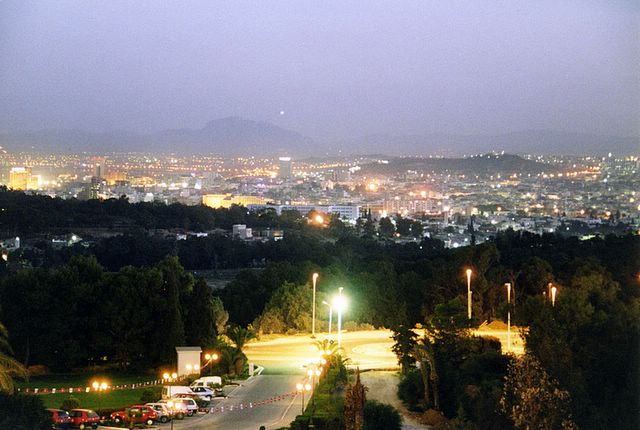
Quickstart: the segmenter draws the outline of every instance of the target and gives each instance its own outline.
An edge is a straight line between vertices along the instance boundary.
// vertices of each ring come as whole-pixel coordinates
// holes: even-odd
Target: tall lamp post
[[[202,365],[201,370],[205,369],[206,367],[211,365],[219,359],[219,355],[218,354],[214,352],[215,353],[207,353],[204,355],[205,361],[204,365]],[[208,372],[210,376],[212,372],[212,367],[209,367],[209,368]]]
[[[507,338],[508,348],[508,352],[511,352],[511,331],[510,316],[510,312],[511,304],[510,306],[511,292],[511,283],[506,283],[505,286],[507,287],[508,309],[508,323],[507,332],[508,340]]]
[[[98,392],[98,397],[100,401],[101,404],[102,396],[100,393],[106,391],[109,387],[108,383],[105,381],[96,381],[98,380],[94,381],[93,380],[92,387],[94,391]]]
[[[472,300],[471,281],[472,270],[467,268],[466,272],[467,280],[468,304],[468,319],[470,320],[472,317]]]
[[[338,342],[338,349],[342,348],[341,347],[341,332],[342,316],[342,312],[345,306],[345,302],[342,293],[343,287],[340,287],[338,296],[334,298],[333,306],[337,309],[338,313],[338,332],[337,336]]]
[[[329,322],[328,335],[330,338],[331,334],[332,318],[332,305],[329,303],[325,301],[322,301],[322,304],[327,305],[329,308]]]
[[[174,415],[174,404],[173,400],[168,400],[167,405],[168,409],[169,408],[171,414],[171,420],[170,418],[171,425],[170,429],[173,430],[173,426],[174,418],[173,413]]]
[[[304,414],[305,398],[305,391],[308,391],[307,392],[311,390],[311,385],[307,383],[307,384],[298,383],[296,386],[297,391],[301,393],[302,394],[301,415]]]
[[[313,273],[312,277],[313,289],[313,293],[312,314],[312,338],[315,338],[315,323],[316,301],[316,286],[319,275],[318,273]]]

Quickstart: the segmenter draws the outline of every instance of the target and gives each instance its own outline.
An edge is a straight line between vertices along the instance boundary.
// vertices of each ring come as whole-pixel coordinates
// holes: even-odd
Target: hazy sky
[[[56,1],[0,0],[0,130],[55,128],[78,128],[97,131],[110,130],[154,131],[167,128],[200,127],[209,120],[232,115],[271,122],[318,139],[340,139],[374,133],[415,134],[436,132],[493,134],[525,129],[550,129],[624,135],[640,135],[640,2],[607,0],[600,1],[524,0],[316,1],[184,1],[101,0]]]

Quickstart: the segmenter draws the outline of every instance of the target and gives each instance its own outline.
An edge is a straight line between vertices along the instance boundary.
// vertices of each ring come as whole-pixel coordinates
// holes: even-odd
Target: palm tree
[[[427,339],[422,339],[413,349],[413,356],[420,364],[420,369],[424,386],[424,401],[425,407],[432,404],[434,409],[440,411],[438,385],[438,376],[431,346]]]
[[[238,326],[233,326],[227,330],[227,336],[235,346],[234,351],[229,351],[230,367],[234,370],[237,375],[241,374],[246,360],[246,357],[242,350],[248,341],[255,338],[256,334],[251,330]]]
[[[233,326],[227,330],[227,335],[229,339],[233,342],[238,350],[242,351],[243,347],[252,339],[256,338],[256,334],[251,330],[238,326]]]
[[[328,356],[335,355],[338,351],[337,344],[332,340],[325,339],[321,340],[318,340],[313,343],[317,348],[320,353],[323,357],[323,358],[328,359]]]
[[[8,332],[5,326],[0,322],[0,391],[13,392],[14,388],[13,375],[20,376],[24,378],[28,378],[28,373],[25,367],[12,356],[12,350],[8,341]]]

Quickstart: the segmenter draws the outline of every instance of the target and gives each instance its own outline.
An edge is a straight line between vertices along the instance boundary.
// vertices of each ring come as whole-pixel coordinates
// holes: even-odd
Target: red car
[[[95,411],[87,409],[74,409],[69,412],[70,418],[70,426],[76,428],[82,429],[90,428],[94,429],[98,428],[99,422],[99,416]]]
[[[143,405],[134,405],[122,411],[118,411],[111,414],[111,418],[116,424],[129,423],[133,422],[135,424],[144,424],[151,425],[154,421],[158,419],[158,414],[151,406]]]
[[[58,429],[66,429],[70,427],[71,422],[69,414],[67,411],[59,409],[47,409],[47,411],[50,415],[50,417],[53,423],[53,428]]]

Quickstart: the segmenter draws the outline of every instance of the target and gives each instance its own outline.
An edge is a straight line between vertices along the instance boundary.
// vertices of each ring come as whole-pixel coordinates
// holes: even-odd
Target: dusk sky
[[[640,7],[637,1],[516,1],[299,1],[54,1],[0,0],[0,131],[77,128],[93,131],[125,130],[143,132],[186,127],[199,128],[211,119],[233,116],[270,122],[320,140],[345,139],[368,134],[424,134],[429,133],[496,134],[527,129],[544,129],[630,136],[640,134]]]

